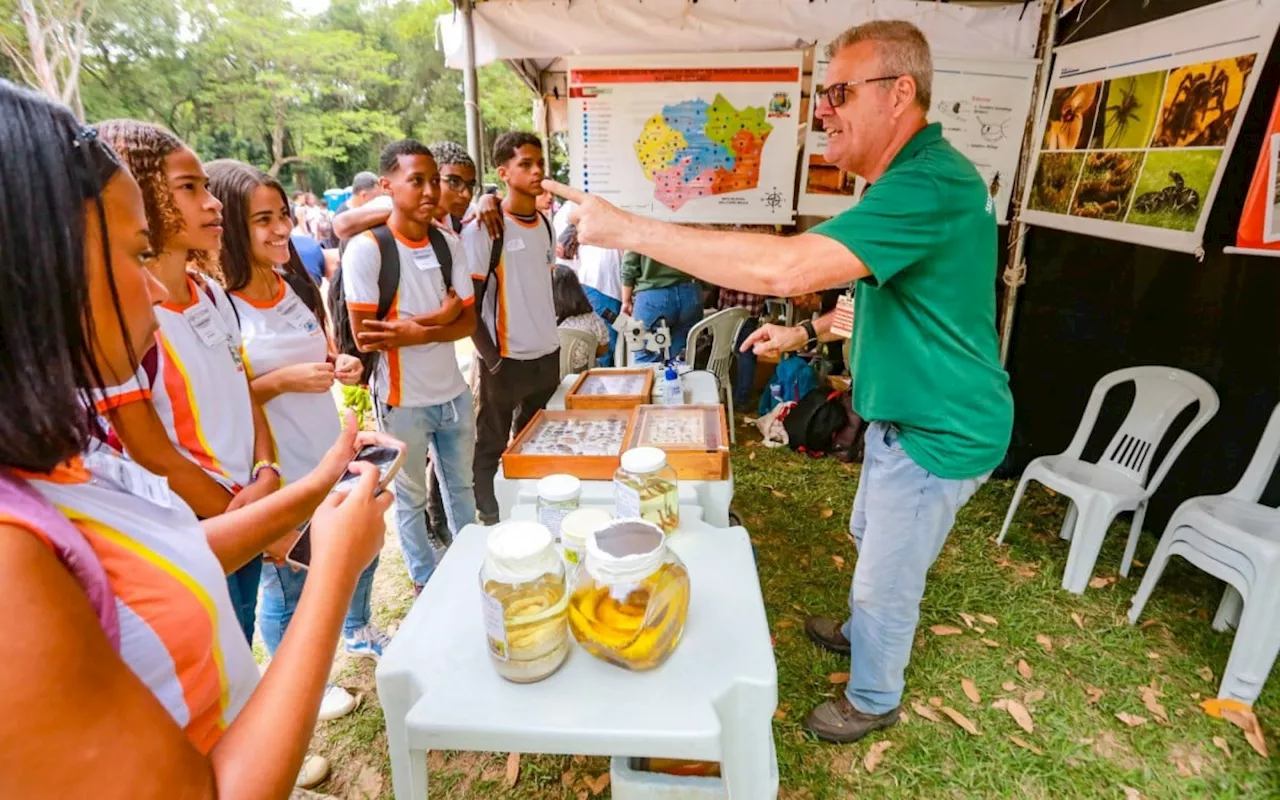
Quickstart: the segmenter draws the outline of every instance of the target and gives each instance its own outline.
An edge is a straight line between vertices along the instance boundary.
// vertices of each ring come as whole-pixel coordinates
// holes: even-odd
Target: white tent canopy
[[[1040,18],[1040,2],[976,6],[904,0],[596,0],[489,0],[475,4],[473,15],[477,66],[500,60],[534,62],[538,71],[549,69],[557,58],[574,55],[755,51],[797,49],[831,37],[848,27],[875,19],[907,19],[923,30],[937,54],[988,59],[1022,59],[1034,57]],[[442,16],[439,21],[440,42],[449,67],[465,69],[463,19],[457,13]]]

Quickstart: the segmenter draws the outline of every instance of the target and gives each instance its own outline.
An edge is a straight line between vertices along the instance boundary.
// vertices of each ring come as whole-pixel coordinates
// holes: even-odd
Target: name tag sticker
[[[278,311],[288,324],[297,329],[306,333],[311,333],[319,330],[319,326],[314,315],[305,306],[296,295],[289,295],[278,305]]]
[[[206,346],[213,347],[226,340],[226,333],[215,324],[212,313],[208,308],[201,305],[197,305],[187,309],[183,313],[184,318]]]
[[[851,338],[854,313],[854,304],[853,297],[847,293],[838,298],[829,333],[846,339]]]
[[[516,252],[523,251],[526,246],[524,241],[519,238],[506,239],[505,248],[508,252]]]
[[[440,269],[441,267],[430,247],[413,251],[413,258],[415,266],[420,270],[424,271],[432,269]]]
[[[103,453],[94,453],[85,457],[85,464],[92,472],[97,473],[128,494],[140,497],[153,504],[165,509],[173,508],[172,494],[166,479],[140,469],[131,468],[123,459]]]

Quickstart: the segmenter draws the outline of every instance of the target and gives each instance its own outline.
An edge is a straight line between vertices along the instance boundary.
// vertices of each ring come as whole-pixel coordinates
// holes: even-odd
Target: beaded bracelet
[[[269,469],[276,473],[277,478],[281,478],[281,471],[278,463],[263,461],[259,461],[254,464],[251,475],[251,481],[256,481],[263,470]]]

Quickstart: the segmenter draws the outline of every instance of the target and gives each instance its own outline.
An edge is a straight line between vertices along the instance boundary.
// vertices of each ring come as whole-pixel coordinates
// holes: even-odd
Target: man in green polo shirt
[[[703,280],[731,289],[788,297],[857,281],[851,361],[855,408],[869,423],[864,462],[849,526],[858,549],[847,621],[811,617],[805,628],[817,645],[851,656],[850,680],[843,695],[816,708],[805,721],[806,728],[824,740],[849,743],[896,722],[927,574],[948,536],[957,512],[1003,459],[1011,434],[1013,405],[1006,374],[999,364],[995,326],[996,224],[987,188],[972,164],[943,139],[939,125],[927,123],[933,72],[928,44],[919,30],[908,22],[881,20],[850,29],[835,40],[817,112],[829,140],[824,158],[871,183],[858,205],[802,235],[789,237],[693,230],[630,215],[601,200],[554,183],[546,187],[577,202],[580,242],[641,252]],[[830,339],[831,314],[798,327],[763,326],[743,344],[759,354],[797,349],[814,339]]]

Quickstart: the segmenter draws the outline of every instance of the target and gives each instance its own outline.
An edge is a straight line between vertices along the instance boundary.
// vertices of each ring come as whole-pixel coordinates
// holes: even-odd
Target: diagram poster
[[[789,223],[793,220],[795,160],[798,135],[802,55],[799,51],[775,53],[713,53],[681,56],[579,57],[568,59],[571,184],[599,196],[627,210],[662,219],[692,223]]]
[[[1031,107],[1037,61],[979,61],[939,56],[935,58],[934,80],[929,112],[929,121],[942,123],[945,138],[973,162],[989,187],[996,217],[1003,224],[1007,219],[1013,176],[1017,169],[1024,127]],[[827,162],[823,156],[827,139],[816,113],[824,86],[826,67],[825,42],[819,42],[815,49],[811,111],[803,158],[803,178],[797,212],[804,215],[833,216],[852,206],[861,195],[865,181]]]
[[[1272,111],[1266,133],[1262,139],[1257,163],[1238,227],[1236,246],[1240,248],[1275,251],[1276,255],[1280,255],[1280,93],[1278,93]]]
[[[1039,121],[1038,150],[1024,200],[1024,222],[1192,253],[1200,247],[1206,218],[1259,74],[1259,54],[1267,53],[1276,29],[1276,5],[1246,0],[1229,0],[1147,24],[1059,48],[1047,100]]]

